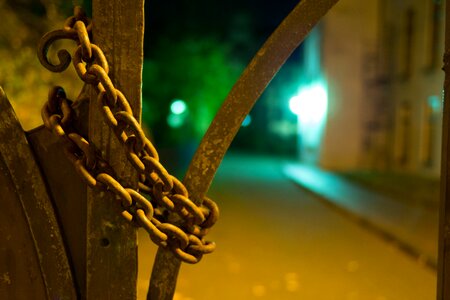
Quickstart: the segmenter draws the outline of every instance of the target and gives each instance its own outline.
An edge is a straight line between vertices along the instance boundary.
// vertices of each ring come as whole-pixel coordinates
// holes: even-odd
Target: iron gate
[[[16,199],[15,203],[2,201],[5,217],[0,220],[1,240],[8,247],[2,249],[2,265],[14,270],[14,274],[6,272],[8,285],[5,293],[12,297],[40,297],[54,299],[103,298],[132,299],[136,297],[136,233],[111,206],[115,196],[100,190],[86,189],[86,184],[77,176],[57,145],[57,139],[42,127],[26,133],[22,130],[4,93],[0,89],[0,140],[9,142],[0,144],[1,193],[9,196],[2,199]],[[257,53],[231,91],[207,132],[190,165],[183,183],[195,205],[200,206],[222,159],[245,117],[270,81],[292,52],[321,18],[339,0],[303,0],[298,4]],[[122,106],[140,121],[140,107],[143,25],[143,1],[93,0],[93,18],[95,22],[92,35],[96,44],[105,52],[106,61],[111,62],[109,82],[104,76],[100,81],[105,86],[115,83],[128,97],[132,111],[122,101]],[[89,139],[120,176],[119,181],[127,186],[138,188],[138,176],[117,153],[121,148],[121,144],[110,137],[111,133],[96,105],[97,94],[86,76],[86,85],[79,97],[78,119],[90,122],[88,127],[80,123],[73,125]],[[438,299],[450,299],[450,206],[448,165],[449,111],[446,99],[444,107],[440,230],[438,280]],[[172,299],[180,263],[180,252],[168,250],[163,242],[157,253],[148,294],[149,299]],[[444,87],[446,98],[450,88],[450,36],[450,18],[446,18],[446,39],[444,65],[446,76]],[[136,197],[132,203],[141,203],[137,208],[129,209],[128,214],[135,214],[138,209],[146,213],[143,200],[132,192],[122,198],[122,207],[129,197]],[[45,124],[57,133],[64,118],[54,117],[49,113]],[[45,52],[51,42],[67,35],[67,29],[47,37],[39,52]],[[145,164],[153,164],[160,179],[169,178],[154,160],[147,159]],[[69,37],[81,44],[90,37],[87,33],[83,36],[72,30]],[[52,92],[62,106],[52,112],[64,111],[62,91],[55,88]],[[82,46],[79,54],[90,69],[92,61]],[[70,63],[67,52],[60,52],[60,64]],[[72,138],[82,151],[86,142],[80,138]],[[18,239],[11,239],[10,227],[14,225],[18,233]],[[73,29],[78,19],[74,18],[65,25]],[[104,184],[112,191],[116,185],[106,180]],[[131,41],[140,47],[131,49],[125,46]],[[29,291],[20,287],[24,285],[32,285],[33,295]],[[140,131],[136,130],[127,138],[140,136]],[[131,119],[126,125],[132,127],[137,124]],[[82,155],[86,161],[89,154],[87,149]],[[73,154],[77,163],[81,154]],[[123,188],[117,188],[116,193],[120,196]],[[199,217],[199,224],[205,222],[205,218]],[[177,225],[179,219],[169,220]],[[190,204],[185,204],[184,209],[190,209]],[[52,104],[47,104],[51,113]],[[21,278],[17,282],[10,278]],[[106,64],[96,61],[105,68]],[[151,239],[158,239],[156,233]],[[450,12],[448,4],[445,11]],[[187,249],[187,243],[181,250]]]

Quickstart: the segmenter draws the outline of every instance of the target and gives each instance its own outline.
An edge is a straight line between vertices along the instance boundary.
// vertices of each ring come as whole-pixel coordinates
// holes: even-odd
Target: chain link
[[[49,66],[46,52],[49,46],[54,40],[63,38],[76,40],[78,46],[73,55],[73,65],[80,79],[97,91],[96,105],[102,113],[105,121],[114,133],[124,149],[127,158],[139,174],[139,183],[137,191],[122,185],[115,175],[113,170],[89,141],[76,132],[73,125],[75,114],[72,101],[68,100],[63,88],[57,86],[50,89],[48,100],[43,107],[41,113],[45,127],[56,135],[64,146],[64,151],[78,173],[88,186],[113,193],[121,209],[121,215],[129,222],[145,229],[153,242],[159,246],[168,248],[181,260],[188,263],[198,263],[204,254],[211,253],[215,248],[215,243],[203,240],[203,237],[217,220],[219,213],[217,205],[210,199],[205,197],[201,206],[196,205],[189,197],[186,187],[176,178],[168,173],[160,162],[157,151],[145,134],[138,121],[133,115],[130,104],[122,92],[116,89],[109,75],[109,66],[103,51],[91,41],[92,22],[80,8],[76,6],[74,15],[66,20],[63,29],[43,37],[40,56],[40,60],[49,70],[60,72],[64,62],[57,66]],[[176,213],[183,220],[178,224],[171,224],[168,220]]]

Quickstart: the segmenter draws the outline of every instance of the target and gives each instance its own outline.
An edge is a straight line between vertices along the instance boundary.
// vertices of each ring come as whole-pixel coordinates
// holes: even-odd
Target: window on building
[[[404,79],[408,79],[411,77],[413,64],[413,53],[415,26],[415,12],[413,8],[409,7],[405,13],[405,26],[404,39],[403,60],[403,64],[404,68],[403,69],[402,76]]]
[[[405,167],[409,164],[410,156],[411,124],[411,105],[407,100],[401,103],[399,111],[399,123],[398,142],[397,146],[399,151],[398,162],[401,167]]]
[[[429,26],[428,51],[428,69],[432,70],[433,69],[439,68],[440,62],[441,51],[440,47],[441,43],[441,36],[440,32],[443,25],[443,0],[431,0],[431,5],[429,21]]]

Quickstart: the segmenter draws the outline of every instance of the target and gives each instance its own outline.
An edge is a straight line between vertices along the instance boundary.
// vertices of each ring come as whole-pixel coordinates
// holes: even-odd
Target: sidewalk
[[[436,269],[438,232],[438,212],[432,212],[416,207],[406,205],[397,201],[392,200],[383,195],[371,192],[331,172],[325,171],[313,166],[304,165],[296,163],[286,163],[283,168],[285,175],[299,185],[317,195],[345,215],[357,221],[362,225],[393,243],[406,252],[431,268]]]
[[[271,299],[296,300],[300,299],[329,300],[353,299],[366,300],[436,300],[436,271],[420,264],[391,244],[344,217],[329,205],[325,205],[316,196],[292,183],[282,172],[282,167],[287,161],[283,158],[241,153],[228,153],[219,169],[208,195],[218,203],[221,214],[220,219],[206,238],[217,243],[216,252],[204,256],[198,265],[183,265],[180,273],[174,300],[210,300],[258,300]],[[147,233],[142,228],[139,232],[139,299],[144,299],[156,250]]]

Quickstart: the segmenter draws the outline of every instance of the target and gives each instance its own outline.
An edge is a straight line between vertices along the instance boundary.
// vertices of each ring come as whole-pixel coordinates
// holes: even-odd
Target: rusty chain
[[[64,146],[64,151],[76,170],[89,187],[113,193],[121,209],[122,216],[131,223],[144,228],[148,233],[152,241],[159,246],[168,248],[181,260],[188,263],[197,263],[203,255],[214,251],[216,243],[204,240],[204,237],[217,220],[219,213],[217,205],[210,199],[205,197],[200,207],[189,199],[187,188],[176,178],[168,173],[160,162],[156,149],[144,133],[139,123],[133,115],[129,102],[120,90],[116,89],[109,76],[109,66],[103,51],[96,45],[91,42],[92,22],[79,7],[75,7],[74,16],[67,19],[62,30],[55,30],[44,35],[38,48],[38,55],[43,66],[54,72],[62,72],[70,65],[71,55],[65,50],[59,50],[58,55],[60,62],[57,66],[50,63],[47,57],[48,49],[53,42],[60,39],[71,39],[76,41],[78,46],[72,58],[75,69],[81,80],[95,89],[98,95],[96,101],[97,106],[101,111],[105,121],[113,132],[124,149],[128,160],[139,174],[138,189],[126,188],[120,183],[114,171],[90,142],[78,133],[74,125],[75,113],[73,107],[75,103],[67,99],[64,89],[58,86],[50,89],[48,99],[42,109],[42,116],[45,127],[55,134]],[[181,221],[175,225],[169,222],[173,214],[179,215]]]

